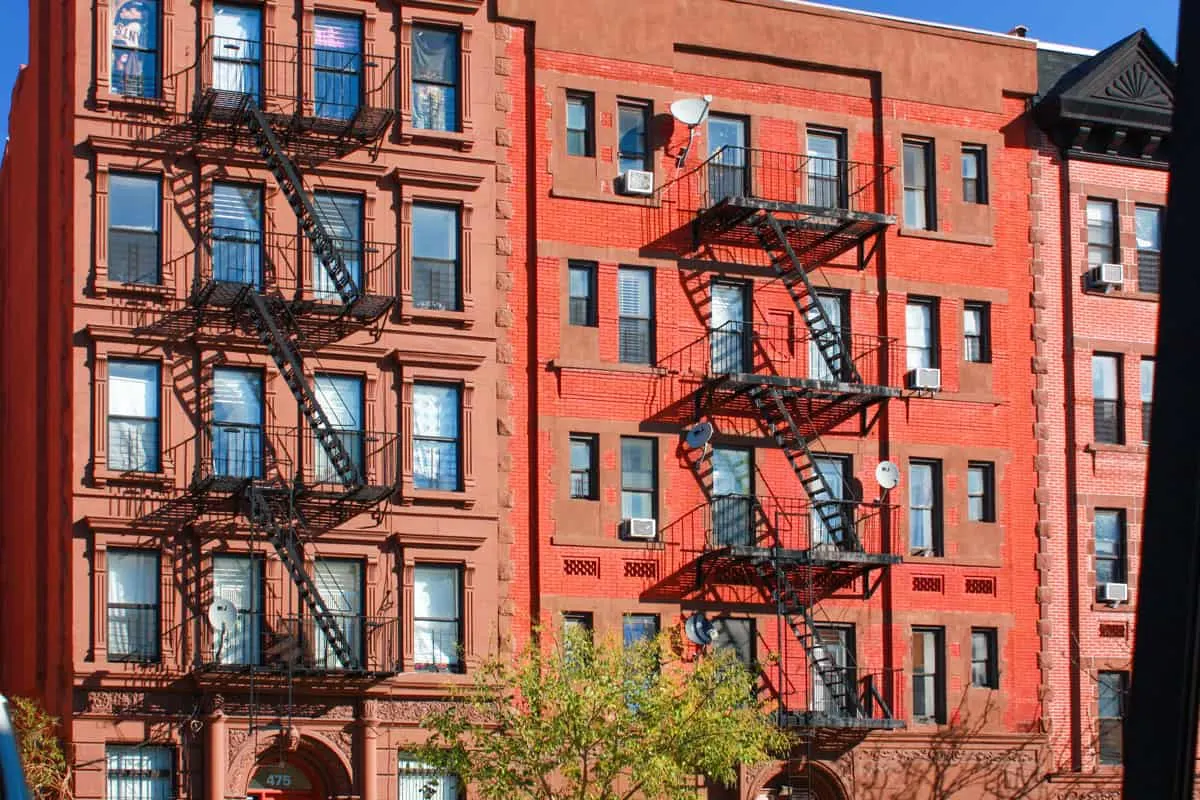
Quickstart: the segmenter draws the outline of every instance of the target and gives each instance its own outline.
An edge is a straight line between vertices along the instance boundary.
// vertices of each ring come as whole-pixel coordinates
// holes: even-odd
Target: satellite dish
[[[712,95],[705,95],[700,98],[686,98],[674,101],[670,106],[671,114],[675,119],[689,128],[689,140],[677,159],[677,167],[681,168],[684,164],[693,142],[696,134],[696,128],[706,119],[710,105],[713,99]]]
[[[878,483],[883,490],[889,490],[894,488],[898,485],[900,478],[900,473],[896,464],[890,461],[880,461],[875,470],[875,476]]]
[[[711,422],[704,421],[696,424],[689,428],[685,435],[685,442],[690,449],[698,449],[703,447],[709,443],[715,432],[714,427]]]
[[[207,612],[208,619],[215,631],[220,632],[234,629],[236,624],[238,612],[236,607],[229,599],[219,598],[211,603]]]
[[[700,610],[691,615],[685,620],[684,627],[686,635],[691,642],[699,646],[707,646],[713,641],[715,633],[713,624]]]

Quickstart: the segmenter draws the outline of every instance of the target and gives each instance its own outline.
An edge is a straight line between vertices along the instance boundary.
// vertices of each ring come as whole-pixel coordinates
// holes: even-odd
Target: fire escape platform
[[[286,143],[295,142],[296,138],[309,135],[322,137],[351,139],[365,144],[378,140],[395,120],[396,112],[392,109],[361,105],[351,114],[333,117],[318,116],[311,109],[291,111],[263,108],[264,115]],[[246,93],[208,87],[197,92],[190,118],[191,123],[201,132],[235,132],[245,127],[248,103],[259,102],[258,98]]]
[[[831,546],[818,546],[802,550],[782,549],[766,547],[735,545],[715,551],[709,555],[750,562],[771,561],[779,563],[781,567],[806,565],[828,567],[859,565],[871,568],[901,563],[902,557],[898,555],[849,550]]]
[[[811,605],[874,571],[902,562],[900,555],[848,550],[828,546],[797,550],[741,545],[710,549],[698,557],[695,563],[697,588],[710,584],[755,585],[761,582],[755,566],[767,564],[772,571],[778,571],[793,587],[804,587],[802,600]]]
[[[833,714],[821,711],[784,711],[776,715],[779,727],[790,730],[805,729],[834,729],[867,731],[878,730],[899,730],[906,727],[903,720],[887,718],[873,718]]]
[[[896,223],[894,215],[738,195],[725,197],[712,205],[697,212],[694,224],[694,237],[696,241],[751,248],[759,247],[754,225],[764,213],[771,213],[779,221],[795,254],[803,263],[815,266],[829,262]]]
[[[860,397],[867,403],[876,402],[885,399],[901,397],[903,393],[901,389],[878,384],[857,383],[811,378],[793,377],[746,372],[728,373],[716,379],[714,389],[728,389],[736,392],[757,387],[769,387],[781,389],[798,397],[816,395],[831,397]]]

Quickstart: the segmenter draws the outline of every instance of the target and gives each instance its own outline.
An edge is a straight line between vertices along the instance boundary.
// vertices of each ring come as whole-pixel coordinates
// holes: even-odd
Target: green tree
[[[27,783],[33,796],[39,800],[58,800],[69,797],[70,767],[61,741],[57,733],[58,719],[46,712],[36,700],[23,697],[12,697],[10,703],[9,710]]]
[[[565,641],[548,648],[532,642],[513,661],[491,660],[477,672],[472,688],[422,722],[431,735],[416,756],[439,770],[457,775],[490,800],[628,800],[635,797],[695,800],[697,775],[728,786],[736,782],[738,766],[764,762],[787,747],[787,738],[775,725],[766,706],[754,697],[755,679],[727,648],[688,662],[680,658],[667,636],[627,648],[614,638],[593,643],[586,633],[571,631]]]

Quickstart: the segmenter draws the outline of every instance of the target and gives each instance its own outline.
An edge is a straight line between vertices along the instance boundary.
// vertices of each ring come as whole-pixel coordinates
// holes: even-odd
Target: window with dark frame
[[[105,745],[105,797],[109,800],[171,800],[175,797],[174,776],[175,753],[173,747],[140,743],[134,744],[110,744]]]
[[[111,172],[109,176],[108,221],[108,279],[118,284],[157,285],[161,282],[161,179],[157,176]]]
[[[1118,253],[1116,232],[1117,228],[1116,222],[1118,217],[1116,200],[1088,198],[1086,208],[1088,239],[1088,263],[1090,268],[1096,268],[1105,263],[1117,263]]]
[[[652,364],[655,358],[654,345],[654,285],[653,274],[650,269],[621,267],[618,272],[618,312],[619,316],[618,345],[620,363]]]
[[[461,672],[463,668],[462,569],[455,565],[417,564],[413,573],[413,627],[414,669],[420,672]]]
[[[593,327],[598,326],[597,291],[597,264],[593,262],[571,261],[568,265],[569,325]]]
[[[432,765],[418,760],[413,753],[400,752],[399,757],[397,775],[397,800],[464,800],[465,796],[463,782],[457,774],[441,771]]]
[[[846,150],[846,132],[837,130],[809,128],[806,133],[807,204],[826,208],[846,208],[848,204]]]
[[[913,229],[935,230],[937,226],[935,196],[936,198],[936,184],[933,169],[935,163],[933,142],[929,140],[905,139],[903,143],[904,219],[904,226]]]
[[[151,99],[159,96],[159,54],[160,8],[159,0],[139,0],[135,2],[118,3],[112,22],[111,33],[111,66],[110,81],[113,93],[130,97]]]
[[[943,515],[942,506],[942,466],[940,460],[910,460],[909,471],[909,514],[910,556],[941,556]]]
[[[942,627],[930,628],[914,627],[912,633],[911,655],[913,690],[913,721],[931,723],[945,723],[944,631]]]
[[[967,301],[964,305],[963,330],[964,341],[963,346],[965,361],[976,363],[991,363],[990,322],[990,304],[985,302]]]
[[[621,514],[624,519],[644,518],[657,519],[656,493],[657,489],[657,441],[649,438],[633,437],[621,437]]]
[[[623,643],[626,648],[641,642],[647,642],[655,638],[660,630],[660,618],[658,614],[643,614],[637,613],[623,615]]]
[[[454,132],[460,130],[459,108],[460,56],[459,30],[442,27],[415,25],[412,30],[412,125],[414,129]]]
[[[906,367],[909,371],[921,368],[937,368],[940,363],[938,320],[938,303],[936,298],[920,297],[909,297],[906,306]]]
[[[963,202],[973,204],[984,204],[988,203],[987,192],[987,181],[986,148],[981,145],[963,145],[961,156]]]
[[[586,157],[592,157],[594,153],[594,95],[588,92],[568,91],[566,97],[566,139],[568,155]]]
[[[418,489],[445,491],[462,491],[460,462],[461,456],[461,392],[459,386],[436,383],[414,383],[412,394],[413,486]]]
[[[570,498],[575,499],[598,500],[598,446],[597,437],[593,434],[571,434],[569,441],[570,447]]]
[[[1099,760],[1102,765],[1119,765],[1123,763],[1123,721],[1126,711],[1129,686],[1129,673],[1125,671],[1101,671],[1098,675],[1098,752]]]
[[[967,498],[968,502],[967,517],[969,521],[980,522],[994,522],[996,518],[995,511],[995,470],[993,462],[969,462],[967,473]]]
[[[756,653],[756,624],[753,618],[720,617],[712,620],[716,649],[732,651],[740,663],[750,670],[756,669],[757,662]]]
[[[1152,410],[1153,406],[1153,389],[1155,366],[1155,358],[1143,357],[1140,363],[1140,389],[1141,411],[1141,436],[1143,442],[1150,442]]]
[[[564,611],[562,614],[562,619],[564,631],[579,631],[584,633],[588,639],[591,639],[594,631],[594,616],[592,612],[570,611]]]
[[[1098,443],[1124,444],[1124,428],[1122,394],[1122,381],[1121,360],[1119,355],[1098,353],[1092,356],[1094,441]]]
[[[364,20],[359,15],[319,12],[313,16],[313,40],[315,44],[311,53],[313,73],[313,113],[318,117],[326,119],[351,120],[357,115],[363,99],[364,38],[363,34]]]
[[[619,99],[618,104],[618,171],[622,173],[629,170],[650,170],[648,140],[648,135],[651,105],[648,101],[627,99]]]
[[[155,473],[160,469],[160,364],[156,361],[109,359],[108,366],[107,468],[113,471]]]
[[[1135,234],[1137,249],[1138,291],[1153,293],[1159,292],[1160,279],[1162,228],[1164,209],[1160,207],[1138,205],[1135,210]]]
[[[106,554],[107,660],[115,662],[154,663],[160,659],[160,639],[161,576],[160,555],[157,550],[146,550],[109,548]]]
[[[1127,574],[1126,555],[1126,530],[1125,511],[1118,509],[1095,509],[1093,521],[1096,586],[1100,587],[1107,583],[1125,583]]]
[[[461,311],[460,277],[461,265],[460,253],[461,225],[460,209],[454,206],[418,203],[412,205],[412,280],[413,306],[418,309],[441,311]]]
[[[973,628],[971,632],[971,685],[978,688],[999,689],[997,642],[997,630],[993,628]]]

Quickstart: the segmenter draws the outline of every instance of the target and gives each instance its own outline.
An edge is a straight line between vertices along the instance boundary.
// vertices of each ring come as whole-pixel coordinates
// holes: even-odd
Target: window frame
[[[417,759],[414,753],[404,750],[398,752],[397,765],[397,800],[462,800],[465,796],[465,782],[458,775],[448,772],[440,772],[430,765]],[[424,782],[420,788],[405,785],[407,778],[425,778]],[[447,793],[445,784],[452,782],[453,791]]]
[[[1123,762],[1123,720],[1127,714],[1130,683],[1130,673],[1125,670],[1102,670],[1097,672],[1097,749],[1096,754],[1098,763],[1103,766],[1120,766]],[[1118,705],[1118,716],[1105,716],[1105,706],[1103,694],[1107,691],[1112,694]],[[1111,752],[1106,756],[1106,734],[1116,739],[1116,744],[1119,751],[1114,757]],[[1111,688],[1105,684],[1110,680],[1117,685]]]
[[[1126,437],[1124,415],[1125,406],[1124,399],[1124,367],[1122,353],[1094,352],[1091,359],[1092,373],[1093,427],[1092,438],[1095,443],[1123,445]],[[1097,366],[1102,363],[1113,363],[1115,387],[1115,397],[1097,396],[1096,389],[1098,375]],[[1111,432],[1106,420],[1102,425],[1102,418],[1106,413],[1112,417]],[[1100,431],[1106,431],[1102,439]]]
[[[964,301],[963,310],[963,361],[970,363],[992,363],[991,323],[991,303],[984,301]],[[978,333],[973,336],[967,333],[967,314],[978,314]],[[972,357],[972,340],[977,340],[978,357]]]
[[[1141,409],[1141,435],[1143,443],[1148,443],[1150,439],[1153,402],[1153,385],[1156,367],[1156,358],[1152,356],[1142,356],[1139,362],[1139,397]],[[1149,366],[1149,375],[1150,383],[1147,387],[1147,366]]]
[[[110,169],[107,173],[107,215],[105,226],[106,279],[116,286],[127,287],[164,287],[163,240],[163,175],[155,173],[147,173],[120,169],[114,170]],[[114,198],[114,178],[123,179],[125,178],[155,183],[155,201],[154,206],[155,226],[152,232],[154,237],[155,247],[154,263],[155,271],[152,281],[128,280],[128,275],[123,279],[113,278],[114,252],[112,235],[114,231],[129,234],[146,234],[150,232],[143,228],[114,225],[112,221],[114,209],[118,206]]]
[[[937,297],[911,295],[906,298],[905,310],[906,318],[905,344],[906,356],[906,371],[911,372],[916,369],[925,368],[940,369],[941,363],[940,330],[939,320],[940,312],[940,303]],[[926,348],[915,347],[909,343],[907,314],[909,307],[923,307],[928,309],[928,344]],[[910,366],[911,360],[909,356],[914,349],[923,352],[927,349],[929,353],[929,367],[916,367]]]
[[[561,612],[561,622],[564,635],[571,626],[575,626],[587,632],[589,639],[593,636],[595,630],[594,625],[594,612],[588,611],[581,611],[567,610]]]
[[[909,531],[909,555],[917,557],[944,557],[944,482],[943,463],[941,459],[921,458],[909,458],[909,486],[910,484],[908,525]],[[913,467],[929,467],[931,484],[931,506],[914,506],[912,500],[912,493],[917,483],[913,478]],[[931,540],[928,547],[915,547],[913,540],[914,527],[913,516],[917,511],[926,512],[930,515],[929,529]]]
[[[1166,210],[1163,206],[1150,204],[1136,204],[1135,209],[1135,243],[1138,275],[1137,284],[1139,291],[1156,294],[1160,293],[1162,247]],[[1153,213],[1156,219],[1157,247],[1143,248],[1137,238],[1137,222],[1141,214],[1147,212]]]
[[[758,635],[757,620],[752,616],[745,615],[743,616],[725,616],[717,617],[712,620],[715,635],[717,628],[731,624],[744,624],[748,627],[749,659],[741,658],[742,654],[737,652],[737,648],[723,643],[723,637],[717,637],[716,649],[725,649],[734,650],[736,659],[752,673],[759,669],[758,648]]]
[[[107,362],[106,378],[107,384],[107,401],[105,410],[106,468],[114,473],[144,475],[159,475],[164,473],[163,456],[162,362],[157,360],[117,357],[108,357]],[[112,385],[114,364],[126,364],[149,365],[154,368],[154,379],[152,395],[157,413],[153,418],[116,415],[112,413]],[[148,469],[138,469],[127,466],[119,467],[114,465],[114,452],[112,423],[115,419],[121,421],[153,422],[153,462]]]
[[[409,39],[411,49],[408,66],[410,71],[409,90],[410,103],[408,123],[414,134],[451,134],[464,132],[468,129],[467,110],[463,95],[463,59],[465,32],[460,26],[422,22],[410,22]],[[455,72],[454,81],[422,79],[418,81],[415,66],[417,34],[426,30],[436,31],[453,34],[455,42],[454,64]],[[418,93],[417,88],[423,86],[439,87],[452,89],[454,97],[454,126],[450,128],[426,127],[417,124],[418,116],[416,108]]]
[[[1085,216],[1087,251],[1087,260],[1089,269],[1095,269],[1105,263],[1120,263],[1121,253],[1119,239],[1120,218],[1118,201],[1114,199],[1088,196],[1085,205]],[[1108,226],[1092,226],[1090,211],[1093,205],[1107,207],[1111,212],[1111,217]],[[1108,231],[1108,243],[1093,240],[1094,233]],[[1093,259],[1093,249],[1107,249],[1108,253],[1106,258]]]
[[[105,742],[105,758],[104,762],[105,797],[123,797],[126,791],[110,791],[110,783],[115,780],[140,780],[148,783],[138,785],[138,796],[144,798],[153,798],[157,796],[154,781],[164,781],[167,789],[161,796],[168,799],[177,797],[176,780],[178,773],[178,749],[171,745],[153,745],[142,742],[137,743]],[[109,765],[110,756],[117,754],[110,752],[119,749],[126,752],[142,752],[153,750],[166,755],[169,766],[165,770],[117,770],[115,776]]]
[[[106,576],[104,590],[105,660],[111,663],[152,664],[162,663],[163,658],[162,635],[163,631],[162,550],[133,547],[106,547],[105,552],[105,572]],[[136,603],[114,602],[111,597],[110,575],[114,570],[113,559],[116,554],[152,555],[154,564],[151,569],[155,598],[153,603]],[[149,615],[153,629],[148,639],[154,650],[143,653],[133,652],[114,653],[112,632],[114,607],[128,611],[154,612]]]
[[[423,388],[430,387],[453,389],[457,403],[457,432],[454,438],[438,435],[417,435],[415,420],[415,413],[410,414],[409,431],[414,460],[412,477],[413,487],[416,491],[431,492],[450,492],[457,493],[465,491],[464,439],[465,435],[464,416],[463,412],[466,392],[463,384],[442,380],[414,380],[412,384],[412,406],[416,405],[418,392]],[[453,443],[455,449],[454,456],[456,464],[456,484],[454,488],[446,488],[439,486],[425,486],[418,483],[421,477],[415,463],[418,443],[427,441],[437,443]]]
[[[235,364],[217,364],[212,367],[209,377],[213,400],[209,410],[206,433],[210,453],[212,474],[226,477],[253,478],[262,478],[265,473],[266,454],[268,445],[266,378],[266,373],[263,368],[251,365]],[[222,422],[216,419],[216,392],[217,374],[226,372],[252,376],[256,379],[259,396],[257,423]],[[218,428],[240,428],[246,430],[253,428],[257,430],[258,451],[253,457],[253,475],[225,475],[224,471],[218,472],[218,455],[217,438],[214,434]],[[233,452],[227,449],[226,453]]]
[[[635,364],[650,366],[656,364],[656,290],[655,271],[651,268],[631,266],[619,266],[618,271],[617,301],[618,323],[618,359],[620,363]],[[622,275],[628,273],[645,275],[648,283],[648,311],[646,316],[628,316],[623,313],[621,299]],[[627,323],[639,325],[646,324],[645,343],[646,359],[627,359],[621,341]]]
[[[936,176],[936,155],[934,139],[904,136],[902,140],[902,156],[911,150],[920,152],[923,162],[922,167],[916,175],[910,175],[907,169],[903,169],[903,205],[905,212],[904,227],[911,229],[936,231],[938,227],[936,196],[937,189]],[[919,224],[913,224],[917,221],[908,219],[907,209],[910,192],[920,192],[922,197],[921,205],[925,219]],[[906,159],[902,158],[902,168]]]
[[[632,166],[627,169],[646,171],[652,171],[650,139],[650,131],[653,105],[651,100],[625,97],[618,97],[616,105],[617,109],[617,143],[616,152],[618,175],[626,171],[622,162],[631,158],[640,158],[640,166]],[[639,114],[641,122],[641,132],[642,153],[627,154],[622,148],[621,122],[624,111],[632,111]]]
[[[1093,568],[1097,590],[1105,583],[1129,583],[1128,560],[1128,544],[1127,515],[1125,509],[1111,508],[1095,508],[1093,512],[1093,527],[1092,538],[1094,563]],[[1110,517],[1114,520],[1117,533],[1116,544],[1116,555],[1102,555],[1100,545],[1100,516]],[[1108,580],[1101,580],[1101,563],[1112,564]]]
[[[971,664],[970,679],[972,687],[995,690],[999,689],[998,646],[998,630],[993,627],[972,627],[971,632],[971,643],[970,660]],[[977,657],[975,646],[977,638],[984,643],[986,650],[982,659]],[[983,676],[983,682],[977,682],[976,666],[982,666]]]
[[[662,631],[662,620],[660,614],[654,613],[631,612],[622,614],[622,642],[625,647],[629,647],[631,643],[627,637],[629,630],[628,625],[632,620],[653,621],[653,636],[651,639],[637,639],[636,642],[650,641],[654,637],[657,637]]]
[[[423,673],[458,674],[464,673],[466,669],[465,614],[466,597],[463,565],[443,562],[430,561],[413,564],[413,585],[414,601],[409,617],[413,630],[413,671]],[[455,577],[456,605],[457,616],[453,618],[439,617],[417,617],[415,595],[419,572],[424,570],[452,573]],[[421,622],[444,623],[454,623],[456,643],[454,660],[447,663],[443,669],[441,664],[418,662],[416,646],[417,631]]]
[[[595,158],[595,93],[583,90],[568,89],[565,94],[564,117],[565,145],[565,152],[567,156],[583,158]],[[571,112],[573,107],[581,107],[584,114],[584,125],[583,129],[571,127]],[[582,134],[583,152],[574,152],[572,143],[573,139],[572,134]]]
[[[806,201],[811,205],[819,205],[836,208],[849,208],[848,166],[848,130],[839,128],[813,125],[805,127],[805,183],[804,188]],[[811,161],[816,157],[811,154],[810,140],[814,137],[835,141],[836,147],[836,168],[833,175],[818,174],[814,176]],[[814,192],[814,178],[827,180],[832,178],[835,183],[836,207],[820,203]]]
[[[411,306],[416,313],[431,313],[462,312],[464,308],[464,275],[463,262],[464,240],[464,210],[461,204],[452,202],[422,199],[413,201],[411,205],[411,245],[410,252],[412,297]],[[436,210],[453,214],[453,231],[454,255],[451,259],[419,255],[417,251],[418,226],[416,222],[418,210]],[[449,307],[439,307],[433,302],[434,297],[432,276],[429,282],[430,289],[428,301],[424,302],[419,298],[418,285],[418,275],[422,266],[429,267],[431,276],[437,273],[435,268],[449,266],[453,284],[453,301]]]
[[[968,472],[966,484],[967,510],[966,518],[968,522],[991,523],[996,522],[997,515],[996,502],[996,471],[994,462],[986,461],[969,461],[967,468]],[[982,481],[982,492],[976,495],[971,492],[970,472],[979,470]],[[973,516],[971,501],[977,498],[980,502],[980,517]]]
[[[107,81],[113,97],[133,101],[163,101],[163,68],[166,57],[164,29],[164,21],[167,3],[162,0],[154,0],[155,11],[154,30],[155,47],[151,48],[128,45],[117,45],[115,41],[115,29],[117,22],[114,9],[114,17],[109,24],[107,41],[108,67]],[[118,58],[118,51],[134,54],[152,53],[154,60],[154,72],[148,88],[143,77],[143,88],[148,90],[136,94],[118,90],[115,71]]]
[[[567,288],[568,302],[568,325],[575,327],[598,327],[598,262],[579,260],[568,260]],[[580,297],[574,294],[574,283],[572,278],[575,273],[586,273],[588,292],[586,296]],[[576,300],[584,300],[584,321],[579,321],[576,316]]]
[[[659,490],[660,486],[658,442],[657,438],[641,436],[620,436],[620,467],[621,519],[632,518],[625,516],[625,494],[635,494],[644,497],[648,495],[652,514],[651,518],[657,521],[659,514]],[[645,443],[649,448],[649,454],[651,467],[650,474],[651,488],[647,490],[638,488],[627,489],[626,479],[627,475],[626,470],[625,447],[627,442]]]
[[[597,434],[572,432],[569,436],[569,448],[568,459],[570,476],[568,490],[570,499],[593,501],[599,500],[599,438]],[[577,468],[574,462],[574,449],[577,444],[587,445],[588,451],[588,465],[585,470]],[[576,483],[575,478],[578,473],[583,473],[587,481],[587,487],[588,491],[584,494],[577,494],[575,490]]]
[[[961,156],[960,163],[962,170],[962,199],[964,203],[972,205],[985,205],[989,204],[987,173],[987,149],[985,145],[975,144],[963,144],[961,148]],[[977,177],[971,179],[967,177],[965,167],[968,161],[973,159]],[[974,180],[972,185],[967,182]]]
[[[935,659],[933,677],[933,715],[918,715],[916,709],[916,687],[918,678],[930,676],[929,671],[917,673],[915,658],[912,665],[913,699],[913,722],[945,724],[946,720],[946,667],[945,628],[938,626],[913,626],[911,630],[910,658],[918,635],[929,635],[933,637]]]

